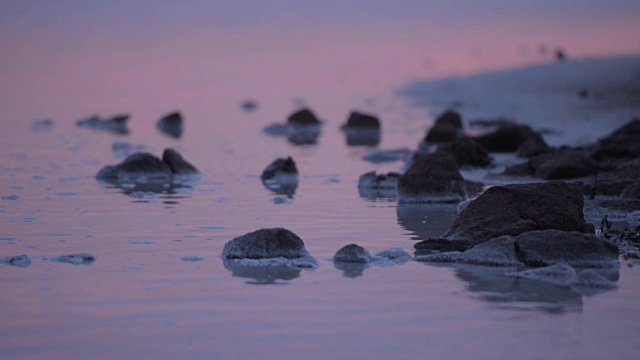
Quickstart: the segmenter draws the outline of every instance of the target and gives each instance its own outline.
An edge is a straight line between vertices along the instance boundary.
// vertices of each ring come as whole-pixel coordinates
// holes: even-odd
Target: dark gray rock
[[[623,199],[638,200],[640,200],[640,181],[638,181],[624,188],[620,195]]]
[[[307,251],[301,238],[289,230],[282,228],[271,228],[267,229],[261,229],[233,239],[226,243],[224,247],[222,257],[229,259],[258,259],[281,258],[292,259],[306,257],[311,255]]]
[[[21,267],[28,267],[32,262],[31,258],[28,256],[24,254],[21,255],[4,257],[5,258],[0,258],[0,264],[4,264],[12,266]]]
[[[172,137],[177,138],[181,137],[184,129],[184,122],[182,117],[179,112],[174,112],[165,116],[158,121],[156,125],[157,129],[166,134]]]
[[[462,177],[455,161],[450,155],[440,152],[417,157],[410,168],[399,178],[398,187],[399,199],[403,202],[419,202],[426,203],[449,202],[458,202],[466,199],[467,195],[464,179]]]
[[[517,152],[517,156],[526,158],[546,153],[552,150],[548,145],[543,139],[542,135],[536,133],[533,137],[526,139],[518,148]]]
[[[183,158],[178,152],[170,148],[164,149],[162,160],[164,163],[168,164],[171,169],[172,173],[178,175],[192,175],[200,172],[192,165],[185,160]]]
[[[584,204],[583,193],[583,186],[581,182],[568,183],[557,181],[544,183],[518,184],[491,187],[470,203],[458,216],[450,228],[442,237],[451,240],[465,240],[473,244],[479,244],[492,238],[504,235],[518,235],[524,232],[535,230],[554,229],[587,233],[594,233],[595,228],[584,220],[583,209]]]
[[[506,235],[491,239],[472,248],[463,252],[458,261],[469,264],[493,266],[520,266],[524,265],[518,257],[516,250],[514,237]]]
[[[377,189],[397,189],[398,180],[401,175],[396,172],[390,172],[386,174],[377,174],[373,171],[371,171],[362,175],[359,179],[358,184],[358,188]]]
[[[424,142],[431,144],[432,143],[445,143],[453,141],[457,137],[463,135],[463,126],[461,117],[457,112],[451,111],[446,111],[437,118],[433,126],[424,138]]]
[[[83,127],[87,127],[98,130],[102,130],[120,134],[128,134],[129,132],[127,127],[127,123],[129,119],[129,115],[117,115],[111,118],[102,120],[98,115],[94,115],[86,119],[76,121],[76,126]]]
[[[519,260],[529,266],[546,266],[561,263],[566,263],[574,267],[614,267],[618,265],[617,260],[619,253],[618,247],[612,243],[590,234],[572,231],[563,231],[552,229],[547,230],[531,231],[518,235],[515,239],[515,248]]]
[[[520,124],[505,124],[496,129],[494,132],[477,137],[476,140],[478,142],[486,149],[490,152],[517,152],[520,147],[529,139],[537,139],[540,135],[533,131],[529,126]]]
[[[356,244],[349,244],[338,250],[334,256],[333,260],[336,262],[357,263],[367,263],[371,262],[371,255],[367,250],[360,246]]]
[[[120,164],[113,166],[111,165],[103,167],[96,176],[97,179],[108,182],[132,182],[165,181],[170,180],[175,175],[193,175],[198,173],[197,169],[192,165],[187,162],[174,149],[165,149],[162,160],[148,153],[136,153],[129,156]]]
[[[279,174],[295,175],[299,174],[294,160],[290,157],[285,158],[279,158],[272,162],[263,172],[261,176],[262,180],[270,179],[275,177]]]
[[[94,255],[87,253],[79,253],[77,254],[62,255],[55,257],[51,258],[48,260],[55,262],[72,264],[73,265],[91,265],[96,261],[96,257]]]
[[[558,149],[558,150],[547,152],[536,156],[530,157],[529,162],[536,178],[548,180],[558,180],[579,178],[591,175],[595,173],[597,169],[596,163],[587,156],[583,151],[576,149]]]
[[[303,108],[293,113],[289,116],[287,121],[288,125],[304,126],[315,125],[319,125],[320,122],[315,115],[311,110],[307,108]]]
[[[438,151],[443,151],[448,153],[453,156],[458,166],[464,166],[466,165],[471,166],[484,167],[492,163],[492,159],[486,149],[472,138],[464,136],[458,136],[450,143],[445,143],[438,146]]]
[[[354,111],[350,115],[348,119],[346,124],[341,128],[345,129],[380,129],[380,122],[378,118],[372,115],[362,113]]]
[[[251,100],[247,100],[243,102],[242,101],[241,107],[244,111],[249,112],[255,111],[258,107],[258,103],[255,101]]]

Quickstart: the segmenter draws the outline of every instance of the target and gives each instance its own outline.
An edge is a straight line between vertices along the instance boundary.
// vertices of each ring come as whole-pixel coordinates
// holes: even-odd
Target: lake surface
[[[640,350],[635,336],[640,330],[638,267],[622,260],[617,289],[587,297],[567,288],[503,276],[492,268],[434,266],[411,261],[400,265],[343,272],[328,260],[343,246],[355,242],[373,253],[398,246],[411,252],[415,241],[442,235],[456,217],[456,206],[398,205],[395,199],[361,197],[357,188],[358,177],[368,171],[401,171],[403,162],[372,164],[361,159],[374,147],[350,146],[340,128],[352,109],[375,113],[382,119],[382,138],[376,149],[415,148],[446,103],[424,99],[419,106],[401,90],[427,80],[533,64],[552,63],[555,47],[563,46],[570,57],[637,55],[637,4],[621,1],[609,6],[590,5],[576,14],[564,3],[556,12],[506,6],[498,16],[481,9],[457,19],[455,6],[435,3],[433,10],[409,0],[394,8],[377,1],[363,12],[356,5],[300,6],[284,1],[269,6],[240,7],[194,3],[189,7],[139,5],[131,8],[70,2],[34,7],[27,2],[8,3],[1,19],[3,53],[0,61],[0,257],[27,253],[34,262],[27,268],[0,265],[0,350],[6,358],[332,358],[529,358],[536,359],[635,358]],[[111,145],[124,140],[160,157],[164,147],[174,147],[203,173],[198,182],[156,193],[103,185],[93,178],[101,167],[122,161]],[[321,266],[307,272],[283,268],[239,269],[226,266],[219,256],[226,241],[263,227],[285,227],[298,234]],[[264,133],[266,125],[285,122],[288,114],[307,105],[325,122],[316,144],[302,146]],[[274,158],[292,156],[300,172],[300,184],[292,196],[277,194],[264,187],[259,174]],[[104,117],[129,112],[129,136],[76,127],[74,122],[96,113]],[[159,117],[179,109],[185,118],[185,134],[178,140],[165,136],[154,127]],[[97,257],[92,265],[71,265],[49,261],[54,256],[84,252]],[[559,143],[567,127],[581,128],[583,124],[566,121],[552,137]],[[53,128],[33,128],[33,120],[54,119]],[[243,100],[255,100],[259,108],[250,112],[241,110]],[[638,114],[637,107],[626,107],[617,121],[626,123],[628,114]],[[532,122],[530,107],[510,113]],[[594,115],[607,114],[603,126],[612,118],[610,110],[589,109]],[[462,111],[465,120],[488,109]]]

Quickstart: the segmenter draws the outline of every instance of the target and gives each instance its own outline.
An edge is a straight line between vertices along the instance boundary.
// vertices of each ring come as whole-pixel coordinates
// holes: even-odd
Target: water
[[[409,2],[390,13],[389,5],[377,4],[359,16],[357,10],[333,5],[323,10],[296,6],[292,16],[284,16],[282,5],[251,7],[247,14],[231,5],[196,6],[192,9],[163,6],[123,13],[115,6],[76,4],[33,8],[10,3],[0,25],[12,33],[1,40],[8,50],[1,59],[0,118],[4,128],[0,135],[0,256],[27,254],[34,260],[28,268],[0,266],[0,348],[8,358],[126,357],[151,358],[487,358],[633,358],[640,348],[629,336],[640,330],[636,300],[640,294],[635,267],[621,266],[618,289],[593,296],[521,279],[506,278],[482,267],[435,267],[416,262],[364,269],[361,276],[350,277],[328,261],[341,246],[355,242],[373,253],[397,246],[410,251],[415,241],[442,234],[456,217],[455,206],[397,205],[395,199],[371,199],[358,195],[357,180],[362,173],[400,171],[403,162],[372,164],[361,159],[372,148],[349,146],[340,128],[353,108],[379,114],[384,132],[378,149],[415,148],[440,106],[415,107],[397,92],[417,79],[467,74],[489,69],[551,61],[551,56],[537,53],[539,43],[567,46],[570,56],[632,54],[639,49],[629,34],[634,34],[633,4],[621,2],[606,12],[596,5],[577,15],[561,10],[544,25],[518,7],[507,7],[511,28],[531,29],[490,43],[504,28],[479,26],[492,18],[486,11],[464,16],[469,25],[459,27],[452,23],[456,10],[441,4],[432,9]],[[204,174],[198,182],[157,194],[144,189],[116,188],[98,183],[93,177],[102,166],[122,161],[111,145],[124,140],[159,156],[165,147],[175,147]],[[219,256],[227,240],[262,227],[286,227],[300,236],[320,265],[315,271],[267,270],[252,272],[227,269]],[[324,122],[317,145],[299,146],[262,132],[265,126],[282,121],[301,104],[310,106]],[[300,173],[300,183],[293,196],[277,195],[264,187],[258,175],[278,156],[293,156]],[[73,123],[94,113],[109,116],[125,112],[132,114],[128,137],[76,127]],[[165,136],[155,129],[156,120],[177,108],[185,117],[185,133],[179,141]],[[90,266],[50,262],[51,257],[85,252],[97,257]],[[559,28],[568,21],[577,29],[591,29],[589,42]],[[241,102],[252,99],[259,104],[255,112],[242,111]],[[53,118],[53,127],[37,127],[32,121]],[[594,29],[589,17],[601,11],[600,25]],[[226,21],[209,21],[206,14],[216,14]],[[64,21],[53,20],[66,11]],[[596,41],[613,37],[619,41]]]

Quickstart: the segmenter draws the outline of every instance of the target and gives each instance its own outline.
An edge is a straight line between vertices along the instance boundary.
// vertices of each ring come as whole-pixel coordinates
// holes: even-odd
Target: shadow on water
[[[272,264],[264,265],[252,264],[248,265],[238,260],[223,259],[224,268],[230,271],[233,277],[237,277],[247,279],[246,283],[249,284],[261,285],[272,284],[282,284],[282,281],[286,282],[294,279],[300,276],[302,269],[298,268],[293,268],[286,265],[276,265]]]
[[[100,180],[99,183],[106,189],[116,189],[121,193],[131,198],[135,202],[149,203],[159,199],[164,200],[169,200],[165,203],[176,204],[175,199],[188,198],[197,184],[197,181],[180,182],[174,181],[161,182],[133,183],[107,182]]]
[[[398,223],[402,228],[411,232],[411,240],[425,240],[439,237],[446,232],[457,217],[457,204],[414,204],[398,203],[397,210],[397,217]]]

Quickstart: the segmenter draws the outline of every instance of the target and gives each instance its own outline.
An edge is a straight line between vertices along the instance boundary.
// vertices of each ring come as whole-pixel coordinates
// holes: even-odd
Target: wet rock
[[[280,174],[293,175],[297,175],[298,171],[295,163],[291,157],[287,157],[286,159],[282,158],[279,158],[272,162],[263,172],[261,176],[262,180],[273,178]]]
[[[527,140],[532,139],[536,140],[540,135],[533,131],[529,126],[520,124],[507,124],[499,127],[493,132],[477,137],[476,141],[482,145],[488,152],[517,152],[518,150]]]
[[[179,112],[174,112],[165,116],[158,121],[156,125],[157,129],[166,134],[172,137],[177,138],[181,137],[184,129],[184,122],[182,117]]]
[[[602,275],[595,271],[590,269],[586,269],[581,271],[580,271],[576,277],[572,287],[577,288],[590,288],[613,289],[619,287],[615,282],[611,281]]]
[[[265,187],[277,194],[290,196],[294,194],[298,185],[298,171],[295,163],[291,157],[285,158],[279,158],[274,161],[265,169],[261,175],[261,179]]]
[[[475,242],[468,241],[462,240],[458,240],[454,241],[440,238],[432,238],[430,239],[424,240],[414,244],[415,252],[416,256],[421,255],[425,255],[441,253],[455,252],[459,252],[461,253],[471,248],[475,245]]]
[[[418,157],[413,163],[406,173],[399,178],[398,185],[399,200],[402,202],[414,202],[418,203],[459,202],[465,200],[467,196],[465,184],[454,159],[450,155],[439,152]]]
[[[540,268],[524,270],[524,271],[508,273],[504,275],[514,277],[525,278],[535,280],[539,280],[562,286],[569,286],[575,282],[576,278],[576,270],[567,264],[561,263]]]
[[[178,152],[170,148],[164,149],[162,160],[164,163],[168,164],[173,174],[182,175],[190,175],[197,174],[198,170],[192,165],[183,159],[183,158]]]
[[[94,255],[87,253],[79,253],[77,254],[62,255],[55,257],[51,258],[48,260],[55,262],[72,264],[73,265],[90,265],[94,263],[96,259]]]
[[[626,259],[640,259],[640,233],[638,230],[620,229],[612,229],[602,233],[602,238],[617,246],[620,254]]]
[[[450,252],[435,253],[431,253],[424,255],[416,255],[414,259],[416,261],[422,262],[441,263],[457,263],[462,255],[462,252],[458,251],[448,251]]]
[[[524,232],[534,230],[555,229],[567,231],[577,231],[587,233],[594,233],[595,229],[592,225],[585,222],[583,212],[584,201],[583,196],[583,186],[581,182],[568,183],[557,181],[544,183],[518,184],[491,187],[470,203],[458,216],[448,231],[442,236],[449,240],[465,240],[471,243],[479,244],[492,238],[504,235],[518,235]]]
[[[599,145],[612,145],[618,147],[627,147],[638,145],[640,142],[640,119],[634,119],[629,122],[618,129],[608,136],[599,140]]]
[[[5,258],[0,258],[0,264],[4,264],[19,267],[28,267],[32,262],[31,258],[28,256],[24,254],[21,255],[4,257]]]
[[[458,136],[450,143],[442,144],[438,147],[438,151],[446,152],[453,156],[458,166],[464,166],[466,165],[471,166],[484,167],[488,165],[493,161],[486,149],[472,138],[463,136]]]
[[[120,164],[113,166],[109,165],[102,168],[96,176],[97,179],[108,182],[149,182],[166,181],[171,180],[174,175],[193,175],[198,173],[197,169],[192,165],[187,162],[173,149],[165,149],[162,160],[148,153],[136,153],[129,156]]]
[[[529,266],[546,266],[561,263],[566,263],[574,267],[601,268],[619,267],[618,259],[619,251],[617,246],[594,235],[572,231],[563,231],[550,229],[548,230],[531,231],[518,235],[515,239],[515,247],[519,260]]]
[[[457,112],[451,111],[446,111],[437,118],[433,126],[426,135],[424,142],[429,143],[444,143],[453,141],[457,137],[463,135],[463,126],[461,117]]]
[[[369,146],[373,147],[379,145],[381,138],[381,129],[372,127],[370,128],[353,128],[349,127],[343,129],[346,139],[347,146]]]
[[[129,119],[129,115],[118,115],[108,119],[101,119],[96,115],[89,118],[77,121],[75,126],[94,128],[92,129],[108,131],[121,134],[128,134],[129,132],[127,127],[127,123]]]
[[[362,247],[356,244],[349,244],[337,251],[333,258],[334,262],[359,263],[367,263],[372,261],[371,256],[369,252]]]
[[[242,101],[241,107],[243,111],[250,112],[255,111],[258,107],[258,103],[252,100],[247,100],[243,102]]]
[[[640,200],[640,181],[638,181],[624,188],[620,195],[623,199],[636,200]]]
[[[398,180],[400,176],[400,174],[396,172],[390,172],[386,174],[377,174],[373,171],[371,171],[362,175],[359,179],[358,184],[358,188],[375,189],[397,189]]]
[[[227,259],[260,259],[281,258],[290,259],[312,257],[307,251],[301,238],[289,230],[282,228],[264,228],[235,238],[226,243],[223,250],[222,256]]]
[[[510,125],[515,124],[514,120],[502,118],[497,118],[493,119],[474,119],[469,121],[469,126],[476,128],[489,128],[498,127],[506,125]]]
[[[348,119],[346,124],[343,125],[342,129],[380,129],[380,122],[378,118],[372,115],[362,113],[353,111],[350,115]]]
[[[534,172],[534,177],[547,180],[554,180],[571,179],[583,177],[591,175],[595,173],[597,168],[596,163],[580,150],[568,149],[560,149],[539,155],[530,158],[529,163]]]
[[[287,121],[288,125],[305,126],[315,125],[319,125],[320,122],[315,115],[311,110],[307,108],[303,108],[293,113],[289,116]]]
[[[517,154],[518,157],[524,157],[526,158],[546,153],[552,150],[545,141],[541,135],[537,134],[536,135],[526,140],[518,147]]]
[[[496,266],[520,266],[524,265],[518,258],[515,245],[515,239],[511,236],[500,236],[480,244],[464,252],[458,260],[460,262],[477,265]]]

